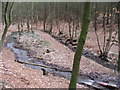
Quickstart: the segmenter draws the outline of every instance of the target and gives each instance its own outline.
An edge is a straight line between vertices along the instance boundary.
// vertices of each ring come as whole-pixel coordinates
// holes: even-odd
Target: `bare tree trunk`
[[[0,52],[4,43],[5,37],[7,33],[8,29],[8,27],[9,26],[5,25],[4,34],[3,32],[2,37],[0,43]]]
[[[18,22],[18,31],[19,35],[21,35],[20,24]]]
[[[69,33],[70,43],[72,43],[72,34],[71,27],[71,23],[72,22],[68,21]]]
[[[46,9],[46,3],[44,6],[44,14],[43,27],[44,32],[46,29],[46,17],[47,19],[46,12],[47,14]]]
[[[119,47],[118,51],[119,55],[118,56],[118,65],[117,69],[118,73],[118,84],[120,88],[120,0],[118,3],[118,12],[119,10],[118,17],[118,43],[119,41],[118,49]]]
[[[34,11],[34,4],[35,3],[31,2],[32,6],[31,4],[31,11],[32,9],[31,16],[31,32],[35,32],[33,30],[34,18],[33,19],[34,15],[33,17]]]
[[[119,0],[118,7],[119,14],[118,17],[118,37],[119,45],[119,49],[118,62],[118,71],[120,74],[120,2]]]
[[[77,31],[79,27],[79,21],[77,19],[75,29],[75,37],[77,37]]]
[[[27,20],[27,27],[29,33],[30,31],[30,29],[29,20]]]
[[[44,20],[43,23],[43,29],[45,32],[46,28],[46,20]]]
[[[108,4],[107,11],[107,18],[106,23],[108,26],[109,22],[109,2],[106,4]]]
[[[53,24],[51,20],[50,25],[49,34],[52,34]]]
[[[58,31],[59,38],[62,33],[60,28],[60,24],[59,20],[56,20],[57,28],[59,32]]]
[[[38,24],[38,15],[37,13],[36,20],[36,31],[38,28],[37,29]]]
[[[106,33],[105,29],[106,31],[105,21],[105,17],[106,11],[104,11],[103,18],[103,29],[104,35],[103,48],[103,52],[105,52],[106,39]],[[105,7],[105,9],[106,9],[106,8]]]
[[[14,2],[7,2],[5,8],[4,20],[5,22],[5,28],[3,33],[2,36],[0,43],[0,52],[2,49],[2,45],[3,47],[4,42],[8,29],[12,22],[11,17],[11,12]]]
[[[99,49],[100,55],[102,55],[102,52],[99,39],[97,32],[97,12],[96,14],[97,10],[97,5],[95,5],[94,9],[95,7],[95,11],[94,14],[95,12],[94,17],[94,27],[95,33],[97,40],[98,47]]]
[[[91,5],[92,7],[91,2],[85,2],[85,7],[84,11],[85,9],[83,16],[82,25],[81,32],[78,42],[77,47],[74,58],[73,66],[72,70],[72,74],[70,82],[69,87],[70,90],[72,89],[76,89],[76,85],[79,69],[80,61],[82,54],[83,47],[85,42],[88,31],[88,29],[91,17]]]
[[[23,33],[23,23],[21,21],[21,30]]]
[[[104,53],[107,58],[107,54],[108,55],[110,49],[109,49],[111,46],[111,44],[110,44],[112,40],[113,27],[113,23],[114,25],[113,20],[114,22],[113,18],[114,14],[112,9],[113,9],[111,6],[111,12],[110,25],[109,36],[107,40],[107,43],[106,44]]]
[[[75,24],[73,20],[73,26],[71,38],[73,39],[74,38],[75,28]]]

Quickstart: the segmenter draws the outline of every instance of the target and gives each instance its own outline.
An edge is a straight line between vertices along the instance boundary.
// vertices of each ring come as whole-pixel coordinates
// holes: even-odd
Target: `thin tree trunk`
[[[113,9],[111,6],[111,13],[110,24],[110,28],[109,33],[108,42],[106,44],[104,53],[106,57],[105,57],[106,59],[109,51],[109,47],[110,49],[111,44],[110,44],[112,40],[113,27],[113,23],[114,25],[113,21],[114,21],[113,18],[114,14],[112,9]]]
[[[60,38],[61,33],[60,24],[59,20],[56,20],[57,30],[58,28],[59,33],[58,34]]]
[[[79,21],[77,19],[75,29],[75,39],[77,36],[77,31],[79,27]]]
[[[73,66],[72,70],[72,74],[70,82],[69,89],[73,88],[76,89],[76,85],[79,69],[80,61],[82,54],[83,47],[85,42],[88,31],[89,23],[90,23],[91,13],[91,8],[92,4],[91,6],[92,3],[90,2],[86,2],[85,4],[85,8],[84,11],[85,9],[83,16],[82,25],[81,32],[78,42],[77,47],[74,58]]]
[[[30,29],[29,20],[27,20],[27,27],[29,33],[30,31]]]
[[[44,32],[46,28],[46,21],[47,17],[46,4],[44,6],[44,14],[43,27]]]
[[[106,42],[105,43],[106,38],[106,34],[105,29],[106,31],[105,22],[105,15],[106,11],[104,11],[103,18],[103,28],[104,36],[103,49],[103,54],[105,52],[105,48]],[[105,7],[105,9],[106,9],[106,8]]]
[[[33,30],[34,18],[33,13],[34,15],[34,3],[32,1],[31,5],[32,3],[31,7],[32,5],[31,11],[32,9],[31,16],[31,32],[35,32]]]
[[[95,33],[97,40],[98,47],[99,49],[100,55],[102,55],[102,52],[99,39],[97,32],[97,12],[96,14],[97,9],[97,5],[95,5],[95,10],[94,14],[95,12],[94,19],[94,27]]]
[[[5,37],[7,33],[8,29],[8,27],[9,26],[5,25],[5,28],[3,33],[2,36],[0,43],[0,52],[2,48],[4,43]]]
[[[70,21],[68,21],[69,31],[70,43],[72,43],[72,34],[71,29],[71,25]]]
[[[52,34],[53,24],[51,20],[50,25],[50,34]]]
[[[46,26],[46,20],[44,20],[43,23],[43,29],[45,32]]]
[[[73,39],[74,38],[75,30],[75,24],[73,20],[73,26],[71,38]]]
[[[3,33],[2,36],[0,43],[0,52],[2,49],[2,45],[3,47],[4,42],[8,29],[11,24],[12,20],[11,19],[11,12],[14,2],[7,2],[6,4],[4,18],[5,24],[5,28]]]
[[[29,21],[31,22],[31,29],[30,27],[31,32],[35,32],[33,30],[33,20]]]
[[[118,73],[118,85],[120,88],[120,0],[118,3],[118,12],[119,10],[118,17],[118,43],[119,41],[118,49],[119,47],[118,51],[119,55],[118,56],[118,65],[117,69]]]
[[[21,32],[23,32],[23,23],[21,21]]]
[[[36,20],[36,31],[38,28],[37,29],[38,24],[38,15],[37,13]]]
[[[118,62],[118,72],[120,72],[120,2],[119,0],[118,7],[118,12],[119,10],[118,19],[118,37],[119,45],[119,49]]]
[[[19,35],[21,35],[20,26],[18,22],[18,31]]]
[[[107,13],[107,18],[106,23],[108,26],[109,22],[109,3],[108,1]]]

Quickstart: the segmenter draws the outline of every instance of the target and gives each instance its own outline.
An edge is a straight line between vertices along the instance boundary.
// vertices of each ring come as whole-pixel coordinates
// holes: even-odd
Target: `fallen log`
[[[110,89],[116,89],[119,87],[117,87],[115,83],[115,85],[108,83],[98,81],[87,78],[84,76],[79,76],[78,81],[76,82],[80,83],[85,84],[94,88],[99,89],[109,90]],[[41,64],[37,64],[33,63],[25,62],[18,60],[14,60],[17,62],[23,64],[27,64],[37,66],[41,66],[41,67],[53,69],[57,71],[66,72],[73,72],[69,70],[62,70],[58,68],[55,68],[50,66],[46,66]],[[43,71],[43,75],[47,75],[49,73],[43,70],[46,70],[42,68],[40,69]],[[84,79],[84,77],[85,77],[85,78]]]
[[[49,66],[44,66],[46,65],[32,63],[20,61],[21,60],[14,60],[17,62],[23,64],[27,64],[37,66],[41,66],[41,67],[53,69],[57,71],[66,72],[71,72],[73,71],[67,70],[61,70],[61,69]]]
[[[95,81],[95,83],[96,83],[103,86],[108,88],[112,90],[115,89],[120,89],[118,85],[117,84],[112,82],[111,84],[108,80],[108,83],[100,81]]]

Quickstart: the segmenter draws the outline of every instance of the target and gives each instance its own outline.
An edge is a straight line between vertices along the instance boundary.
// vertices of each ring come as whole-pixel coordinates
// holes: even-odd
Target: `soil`
[[[15,88],[62,88],[60,87],[64,88],[67,88],[69,84],[69,80],[67,80],[61,77],[55,76],[51,74],[50,74],[46,76],[42,74],[44,72],[37,70],[26,67],[25,66],[18,63],[13,60],[15,60],[14,55],[9,49],[5,48],[3,50],[2,57],[3,55],[2,59],[3,58],[2,60],[3,64],[3,68],[0,69],[4,70],[0,73],[2,73],[2,81],[6,83],[8,85],[3,86],[6,88],[10,88],[8,87]],[[78,87],[83,87],[82,85],[80,86],[79,84]]]
[[[0,59],[0,63],[2,67],[0,67],[0,76],[2,80],[1,84],[5,84],[0,86],[2,87],[9,88],[9,87],[14,88],[68,88],[69,84],[70,81],[64,78],[58,76],[52,75],[54,74],[43,75],[43,73],[42,71],[33,69],[26,67],[22,64],[15,62],[15,56],[12,51],[8,48],[4,47],[2,51]],[[43,32],[39,30],[36,31],[36,33],[39,34],[43,37],[43,40],[50,42],[50,43],[51,44],[44,48],[46,49],[44,50],[48,49],[51,51],[48,53],[44,52],[46,53],[40,51],[41,48],[34,49],[30,49],[34,52],[38,52],[35,55],[35,57],[39,58],[43,58],[47,63],[54,64],[59,66],[63,66],[63,67],[72,69],[72,67],[74,56],[74,52],[70,49],[64,45],[60,43],[50,36],[50,35]],[[114,73],[114,71],[99,64],[82,56],[80,67],[80,72],[82,72],[84,74],[97,73],[102,74],[104,73],[108,75],[113,75]],[[95,37],[93,35],[93,31],[92,31],[90,32],[89,32],[87,40],[85,47],[89,46],[93,48],[98,48],[95,43],[90,43],[95,41]],[[11,34],[10,33],[16,30],[17,32],[17,27],[15,26],[11,26],[7,35],[7,36]],[[86,86],[81,84],[77,84],[77,87],[80,88],[87,88]],[[22,36],[19,41],[21,42],[29,38]],[[116,52],[116,48],[112,49]],[[27,40],[30,41],[31,41],[31,39]],[[24,46],[24,43],[21,44]],[[98,32],[99,34],[102,32]],[[34,47],[34,44],[33,45]]]

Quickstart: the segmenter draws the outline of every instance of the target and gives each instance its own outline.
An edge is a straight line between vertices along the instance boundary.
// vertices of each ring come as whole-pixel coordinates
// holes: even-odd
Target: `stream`
[[[15,41],[16,40],[11,39],[13,40],[8,40],[8,44],[7,42],[6,47],[10,48],[15,55],[16,59],[20,61],[25,62],[31,63],[44,65],[45,66],[58,68],[64,70],[66,70],[66,68],[60,66],[49,64],[43,60],[33,57],[28,56],[27,52],[28,51],[24,50],[14,47]],[[114,81],[110,82],[106,82],[108,83],[101,81],[103,80],[94,80],[91,78],[87,76],[81,75],[78,76],[78,81],[76,81],[80,84],[84,84],[91,87],[92,88],[102,89],[103,90],[103,89],[106,90],[111,90],[112,87],[112,90],[116,89],[117,87],[118,89],[118,85],[117,82]],[[53,69],[54,68],[48,68],[40,66],[31,65],[27,64],[23,64],[26,66],[30,68],[31,68],[39,70],[43,70],[43,69],[48,73],[50,73],[58,76],[63,77],[69,80],[70,80],[71,76],[71,72],[67,72],[67,71],[65,72]],[[105,87],[108,86],[107,85],[111,87]],[[104,85],[102,85],[103,83]],[[104,86],[105,84],[106,86]]]
[[[98,63],[99,64],[103,65],[103,66],[111,69],[116,70],[117,66],[112,63],[108,62],[104,60],[103,60],[97,56],[93,53],[84,48],[82,52],[82,55],[87,58],[89,58],[89,59],[94,61]],[[70,46],[72,45],[67,44],[60,38],[56,36],[52,35],[52,37],[62,44],[66,46],[71,49],[71,50],[75,52],[76,51],[76,47]]]

